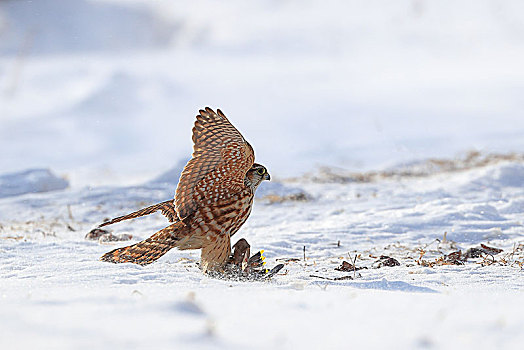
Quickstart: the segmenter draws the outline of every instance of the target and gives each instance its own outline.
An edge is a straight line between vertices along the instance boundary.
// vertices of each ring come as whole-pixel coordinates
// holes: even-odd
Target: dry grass
[[[311,200],[310,196],[304,192],[301,192],[297,193],[283,196],[274,194],[265,196],[261,198],[261,200],[266,201],[270,204],[288,202],[305,202]]]
[[[410,177],[421,177],[448,172],[455,172],[478,168],[504,161],[524,162],[524,154],[520,153],[494,154],[483,154],[477,151],[471,151],[462,157],[458,157],[454,159],[445,159],[431,158],[424,161],[398,167],[392,170],[364,172],[360,173],[351,172],[341,169],[327,167],[323,167],[313,174],[307,174],[300,178],[295,178],[287,179],[292,182],[304,180],[319,183],[364,183],[377,181],[382,179]]]

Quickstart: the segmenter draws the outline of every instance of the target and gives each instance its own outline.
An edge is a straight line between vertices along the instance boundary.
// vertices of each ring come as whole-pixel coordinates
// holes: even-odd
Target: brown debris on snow
[[[350,263],[346,261],[343,261],[341,265],[338,267],[334,269],[338,271],[348,272],[353,271],[356,269],[355,266]]]
[[[104,235],[103,235],[98,239],[99,243],[107,243],[112,242],[127,241],[133,239],[133,236],[130,234],[123,234],[115,235],[111,233],[108,234]]]
[[[479,247],[474,247],[467,249],[465,253],[460,250],[447,254],[437,258],[433,261],[425,260],[421,258],[426,254],[426,250],[420,249],[420,255],[417,261],[418,265],[430,267],[446,265],[463,265],[470,259],[483,258],[482,265],[490,265],[496,262],[494,256],[504,251],[502,249],[490,247],[482,243]],[[501,259],[501,262],[506,260]]]
[[[503,252],[503,249],[495,248],[484,245],[486,244],[481,244],[481,247],[486,253],[495,255],[500,253]]]
[[[111,233],[108,231],[103,229],[95,228],[88,233],[86,234],[85,239],[88,240],[97,240],[102,236]]]
[[[460,250],[448,254],[443,257],[442,260],[442,265],[463,265],[466,260],[465,256],[462,255],[462,251]]]
[[[101,243],[117,242],[122,241],[127,241],[133,239],[133,236],[130,234],[123,234],[115,235],[105,229],[95,228],[85,235],[85,240],[97,240]]]
[[[304,192],[298,192],[300,193],[291,194],[282,196],[282,195],[273,194],[262,197],[262,200],[266,200],[270,204],[280,203],[287,202],[306,202],[311,200],[311,196],[310,196]]]
[[[352,272],[364,269],[367,269],[367,267],[357,267],[354,265],[344,260],[340,266],[334,269],[337,271],[346,272]]]
[[[312,275],[309,275],[309,277],[323,279],[333,281],[349,280],[353,280],[354,279],[353,277],[349,275],[345,276],[332,278],[318,275]],[[358,277],[361,277],[359,273]]]
[[[373,268],[390,267],[400,266],[400,262],[394,258],[387,256],[383,255],[373,264]]]
[[[391,170],[363,172],[362,173],[352,172],[340,168],[322,167],[316,173],[304,175],[300,180],[307,180],[318,183],[367,183],[389,178],[418,177],[428,176],[440,173],[455,172],[478,168],[504,161],[524,161],[524,153],[486,154],[473,150],[460,157],[448,159],[432,158],[422,161],[397,167]],[[290,181],[298,180],[299,178],[287,179]]]

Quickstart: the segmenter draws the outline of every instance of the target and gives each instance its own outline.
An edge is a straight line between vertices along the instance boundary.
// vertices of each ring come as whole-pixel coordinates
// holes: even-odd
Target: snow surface
[[[0,349],[143,348],[351,348],[520,349],[524,341],[524,233],[524,119],[523,112],[524,6],[521,1],[284,1],[200,1],[49,0],[45,1],[0,1]],[[264,249],[269,267],[284,261],[285,269],[269,282],[242,282],[207,278],[198,270],[198,252],[172,251],[151,266],[115,265],[97,261],[102,254],[126,242],[108,244],[84,240],[85,233],[104,220],[172,197],[181,170],[191,151],[190,132],[196,110],[207,105],[222,109],[256,149],[257,161],[267,166],[274,181],[260,185],[252,215],[233,241],[245,237],[255,250]],[[117,233],[132,234],[134,243],[166,225],[163,216],[154,215],[110,227]],[[449,253],[482,245],[504,249],[501,254],[470,259],[463,265],[426,266]],[[465,160],[471,149],[506,155],[474,164]],[[381,254],[396,258],[401,266],[374,268]],[[357,272],[335,271],[343,260],[351,262],[356,255]]]
[[[0,176],[0,198],[4,197],[13,196],[29,193],[45,192],[64,189],[68,187],[68,182],[64,179],[60,178],[55,175],[48,169],[31,169],[26,171],[1,175]]]
[[[5,198],[0,201],[0,279],[0,316],[3,348],[27,348],[38,344],[42,348],[170,348],[333,348],[337,347],[398,348],[519,348],[523,341],[524,316],[522,302],[524,282],[522,267],[497,264],[482,266],[479,258],[460,266],[423,267],[415,263],[420,246],[438,257],[437,249],[447,253],[483,243],[504,249],[506,255],[522,242],[524,199],[524,164],[507,162],[455,173],[442,173],[420,178],[404,178],[367,183],[332,184],[303,181],[273,185],[279,196],[286,187],[301,188],[313,198],[306,202],[292,201],[275,202],[262,197],[257,201],[251,217],[234,239],[246,237],[255,249],[265,249],[269,267],[291,257],[299,260],[286,263],[284,271],[269,282],[242,282],[211,279],[201,274],[197,266],[198,253],[172,251],[150,266],[116,265],[99,262],[98,257],[115,246],[84,240],[84,235],[104,218],[124,213],[171,196],[172,186],[146,184],[142,186],[70,190]],[[133,234],[136,239],[144,238],[167,223],[158,215],[115,226],[116,232]],[[344,260],[350,261],[356,252],[361,254],[356,266],[366,267],[355,280],[332,281],[310,276],[333,278],[354,274],[333,270]],[[373,269],[373,263],[382,253],[399,259],[401,266]],[[522,250],[513,260],[524,262]],[[266,195],[272,195],[271,187],[264,184]],[[436,242],[442,238],[447,231],[447,242]],[[306,261],[302,256],[306,246]]]

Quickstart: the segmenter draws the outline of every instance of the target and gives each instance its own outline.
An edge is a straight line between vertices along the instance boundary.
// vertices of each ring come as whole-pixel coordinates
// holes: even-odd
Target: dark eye
[[[264,168],[259,168],[257,171],[258,174],[260,175],[264,175],[266,171],[266,169]]]

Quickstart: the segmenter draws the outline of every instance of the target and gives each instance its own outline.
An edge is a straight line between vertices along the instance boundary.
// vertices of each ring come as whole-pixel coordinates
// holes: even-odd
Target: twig
[[[274,260],[278,261],[293,262],[301,261],[300,260],[299,258],[277,258]]]
[[[333,281],[335,279],[326,277],[315,275],[309,275],[309,277],[318,278],[322,279],[329,280]]]
[[[318,278],[332,281],[349,280],[353,280],[354,278],[350,276],[345,276],[333,278],[331,278],[315,275],[309,275],[309,277]]]
[[[306,260],[306,246],[303,246],[303,257],[305,263]]]
[[[353,262],[353,266],[354,278],[356,278],[356,264],[357,254],[355,251],[355,256]]]

